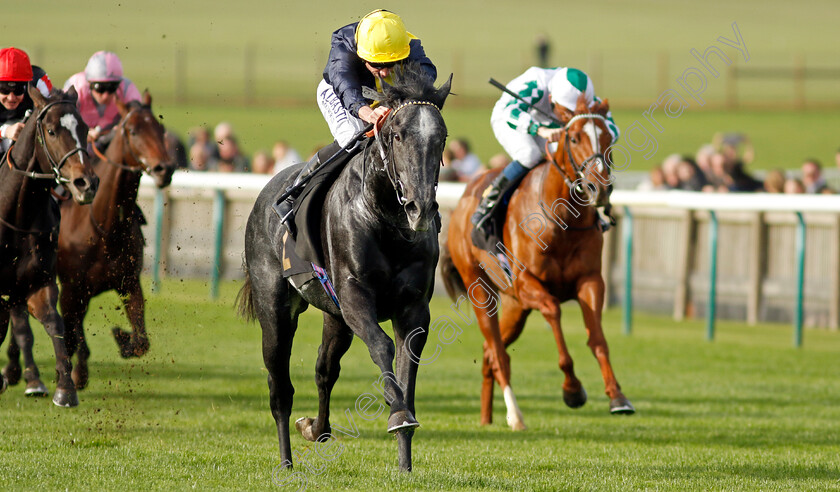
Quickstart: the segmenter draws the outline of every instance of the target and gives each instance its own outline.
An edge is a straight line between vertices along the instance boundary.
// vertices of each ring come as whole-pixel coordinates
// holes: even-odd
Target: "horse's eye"
[[[51,129],[50,129],[46,131],[48,132],[47,133],[51,136],[55,136],[55,132]]]
[[[572,144],[576,144],[578,143],[578,139],[576,137],[572,137],[571,136],[570,141]]]
[[[399,142],[400,140],[401,142],[401,136],[399,134],[395,134],[394,136],[394,140]]]

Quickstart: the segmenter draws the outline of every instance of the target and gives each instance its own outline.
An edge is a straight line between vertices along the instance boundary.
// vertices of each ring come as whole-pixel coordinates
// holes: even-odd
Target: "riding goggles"
[[[90,90],[100,93],[115,93],[118,89],[121,81],[110,81],[108,82],[94,82],[90,83]]]
[[[27,86],[27,82],[1,81],[0,82],[0,94],[5,95],[12,93],[17,96],[21,96],[25,93]]]

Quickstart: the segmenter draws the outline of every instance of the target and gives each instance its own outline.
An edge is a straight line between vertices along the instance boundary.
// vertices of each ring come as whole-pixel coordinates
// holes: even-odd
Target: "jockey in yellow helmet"
[[[316,93],[317,103],[336,141],[319,150],[301,171],[295,182],[293,194],[283,203],[279,204],[278,212],[285,218],[289,216],[292,203],[300,192],[299,184],[319,168],[322,162],[338,153],[346,146],[348,150],[338,158],[347,161],[353,154],[352,139],[370,123],[375,124],[386,112],[385,108],[376,108],[374,103],[363,96],[362,88],[366,87],[380,91],[382,80],[388,81],[393,68],[406,61],[418,63],[432,79],[436,79],[437,71],[431,60],[427,57],[419,39],[407,31],[400,16],[386,10],[376,10],[364,16],[359,22],[351,23],[333,32],[329,57]]]

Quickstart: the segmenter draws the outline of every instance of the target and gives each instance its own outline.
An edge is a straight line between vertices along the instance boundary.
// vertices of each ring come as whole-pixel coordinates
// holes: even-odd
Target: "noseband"
[[[6,159],[9,166],[16,173],[35,179],[54,179],[58,184],[69,183],[70,180],[60,175],[60,171],[65,163],[73,154],[80,153],[88,155],[86,149],[79,147],[69,150],[57,163],[53,158],[46,141],[43,125],[43,119],[50,108],[60,104],[71,104],[75,109],[75,103],[68,101],[55,101],[48,104],[42,108],[36,118],[36,139],[43,149],[49,160],[53,173],[38,173],[19,169],[13,161],[11,155],[14,144],[9,148],[6,154]]]

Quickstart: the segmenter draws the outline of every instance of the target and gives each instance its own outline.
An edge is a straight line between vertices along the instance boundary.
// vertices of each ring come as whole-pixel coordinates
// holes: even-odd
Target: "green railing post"
[[[801,212],[797,212],[797,230],[795,247],[797,278],[794,335],[794,346],[798,348],[802,345],[803,332],[804,290],[805,249],[806,235],[806,225],[803,216]]]
[[[155,226],[153,248],[152,281],[151,293],[158,293],[160,289],[160,266],[162,254],[161,248],[162,244],[163,225],[164,219],[164,191],[158,187],[156,190],[154,206],[155,220]]]
[[[624,206],[624,218],[622,222],[622,235],[625,252],[624,296],[623,303],[623,330],[624,334],[629,336],[632,331],[632,275],[633,253],[633,216],[628,206]]]
[[[708,311],[707,316],[707,341],[713,341],[715,333],[716,303],[717,258],[718,242],[718,221],[714,211],[710,211],[709,234],[709,268],[710,272],[709,283]]]
[[[213,261],[211,273],[211,286],[210,295],[212,299],[218,298],[218,291],[221,265],[224,222],[225,202],[225,195],[223,190],[216,189],[213,208],[213,220],[215,233]]]

